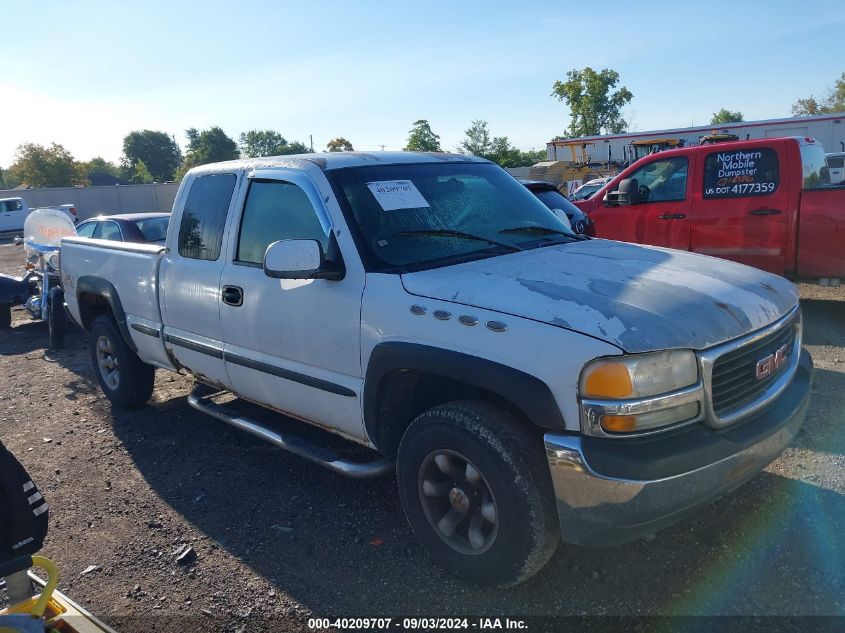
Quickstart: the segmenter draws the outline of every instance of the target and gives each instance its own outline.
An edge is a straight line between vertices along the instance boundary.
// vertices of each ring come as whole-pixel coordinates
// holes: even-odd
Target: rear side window
[[[119,226],[114,222],[104,222],[100,224],[100,232],[98,237],[105,240],[122,241],[122,235]]]
[[[93,237],[94,232],[98,225],[98,222],[88,222],[77,228],[77,235],[83,237],[89,238]]]
[[[7,200],[0,203],[0,211],[7,212],[21,210],[23,207],[21,200]]]
[[[777,189],[779,182],[779,166],[777,152],[769,147],[749,149],[718,151],[708,154],[704,163],[704,179],[703,198],[708,199],[746,197],[772,194]]]
[[[813,143],[811,144],[801,144],[800,151],[802,159],[803,173],[803,188],[808,189],[830,185],[830,175],[826,157],[824,150],[821,145]]]
[[[322,227],[316,211],[304,191],[295,184],[282,181],[252,181],[243,212],[236,257],[237,261],[247,263],[262,264],[267,247],[273,242],[288,239],[311,239],[319,241],[325,253],[329,244],[326,230]]]
[[[215,174],[197,177],[191,186],[182,215],[178,239],[178,250],[182,257],[205,260],[217,260],[220,254],[224,227],[229,206],[236,182],[236,176],[232,174]]]
[[[845,167],[845,156],[840,156],[836,157],[828,157],[827,161],[830,168],[835,169],[840,169]]]

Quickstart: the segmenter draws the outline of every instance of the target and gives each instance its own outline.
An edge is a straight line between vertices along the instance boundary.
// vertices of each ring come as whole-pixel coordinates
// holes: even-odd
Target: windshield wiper
[[[419,230],[411,230],[394,232],[393,235],[408,236],[433,237],[453,237],[470,240],[481,241],[510,250],[514,252],[524,250],[515,245],[457,230],[443,229],[421,229]]]
[[[508,228],[497,231],[501,234],[524,233],[532,233],[546,235],[560,235],[572,239],[579,240],[581,239],[577,234],[547,227],[536,225],[529,225],[524,226]]]

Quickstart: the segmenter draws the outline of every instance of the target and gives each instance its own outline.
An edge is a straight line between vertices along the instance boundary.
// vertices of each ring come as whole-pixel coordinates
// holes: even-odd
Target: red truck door
[[[598,199],[589,214],[595,223],[596,235],[602,238],[688,250],[690,245],[690,209],[691,205],[690,176],[693,172],[693,157],[681,156],[663,156],[638,167],[624,177],[637,180],[640,192],[640,202],[636,204],[625,204],[610,206]]]
[[[713,146],[708,152],[699,152],[698,194],[692,204],[691,251],[728,259],[781,275],[786,272],[788,218],[793,211],[789,206],[789,179],[782,176],[787,165],[786,143],[759,142],[752,145],[731,143]]]

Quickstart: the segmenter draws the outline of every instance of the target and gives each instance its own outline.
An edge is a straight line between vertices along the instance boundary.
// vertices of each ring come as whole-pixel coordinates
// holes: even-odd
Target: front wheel
[[[516,585],[540,570],[553,554],[559,541],[559,527],[553,491],[541,439],[505,410],[483,402],[463,401],[438,406],[423,413],[409,426],[400,443],[397,461],[397,476],[401,501],[410,525],[416,536],[442,566],[454,574],[479,584]]]
[[[143,404],[152,396],[155,368],[143,362],[125,342],[114,320],[108,316],[98,316],[94,321],[91,330],[89,349],[96,377],[103,392],[113,404],[120,408],[133,408]]]

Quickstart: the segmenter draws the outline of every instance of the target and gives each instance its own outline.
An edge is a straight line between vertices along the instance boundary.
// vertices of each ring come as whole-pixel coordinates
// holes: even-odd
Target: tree
[[[633,94],[623,86],[611,93],[619,82],[619,75],[616,71],[605,69],[598,73],[588,66],[582,70],[569,70],[566,82],[556,81],[553,86],[552,96],[567,103],[571,111],[571,123],[567,133],[572,137],[597,135],[603,133],[620,133],[626,130],[627,124],[622,115],[621,108],[632,100]]]
[[[4,176],[4,172],[2,168],[0,168],[0,189],[5,189],[7,188],[7,184]]]
[[[718,112],[714,113],[711,119],[711,124],[715,125],[728,123],[741,122],[745,121],[740,111],[731,111],[722,107]]]
[[[139,160],[136,164],[135,169],[130,181],[135,184],[145,184],[154,182],[154,179],[148,169],[144,162]]]
[[[15,161],[8,171],[8,180],[17,183],[25,184],[31,187],[52,187],[73,186],[79,182],[77,166],[72,155],[61,145],[54,143],[48,148],[38,144],[28,143],[18,146],[15,157]]]
[[[122,164],[126,174],[130,177],[134,175],[138,162],[142,161],[154,180],[160,182],[172,180],[177,169],[182,161],[182,153],[174,137],[162,131],[145,130],[133,131],[126,135],[123,140],[123,153]]]
[[[828,90],[826,95],[819,100],[813,95],[803,99],[799,99],[791,106],[791,111],[794,116],[804,116],[840,112],[845,111],[845,72],[843,72],[839,79],[836,80],[833,88]]]
[[[442,152],[438,135],[433,132],[427,120],[417,120],[410,131],[405,151]]]
[[[284,149],[288,145],[286,139],[279,133],[273,130],[252,130],[240,134],[239,141],[239,146],[241,153],[244,157],[251,158],[273,156],[282,154]]]
[[[298,154],[309,153],[311,152],[311,148],[302,142],[298,141],[292,141],[285,147],[282,153],[286,155],[291,154]]]
[[[491,143],[487,120],[472,120],[471,126],[465,132],[465,140],[457,147],[461,153],[485,157],[491,152]]]
[[[240,154],[236,143],[220,127],[214,126],[208,129],[199,131],[195,128],[190,128],[185,132],[188,139],[188,149],[184,160],[178,174],[180,178],[190,169],[196,166],[239,158]]]
[[[350,141],[349,141],[343,137],[339,137],[329,141],[327,145],[327,151],[332,152],[350,151],[354,151],[354,149]]]

